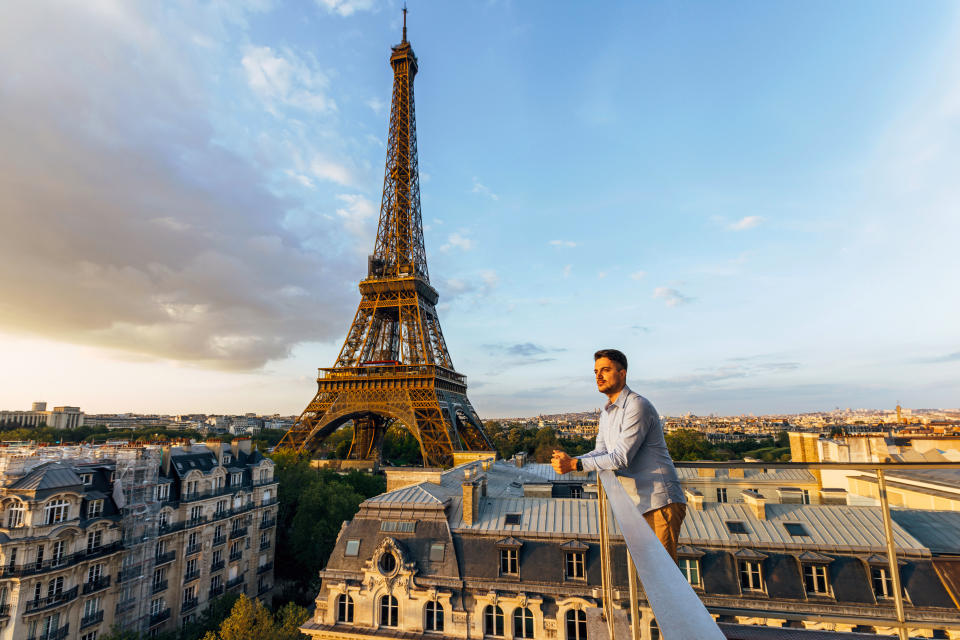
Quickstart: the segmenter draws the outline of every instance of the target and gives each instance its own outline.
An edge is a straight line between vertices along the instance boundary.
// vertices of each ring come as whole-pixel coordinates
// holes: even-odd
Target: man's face
[[[626,370],[621,368],[619,364],[605,357],[601,357],[595,361],[594,371],[599,392],[607,394],[617,392],[622,389],[625,384],[626,374]]]

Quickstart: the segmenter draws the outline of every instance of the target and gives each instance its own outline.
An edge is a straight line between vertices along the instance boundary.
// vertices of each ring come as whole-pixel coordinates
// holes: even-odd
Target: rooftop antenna
[[[407,28],[406,24],[407,8],[405,2],[402,10],[403,16],[403,24],[402,41],[403,43],[407,42]]]

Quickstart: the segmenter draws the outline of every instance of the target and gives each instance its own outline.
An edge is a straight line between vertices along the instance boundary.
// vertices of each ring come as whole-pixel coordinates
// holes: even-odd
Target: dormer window
[[[103,507],[104,501],[101,499],[96,499],[89,502],[87,506],[87,518],[93,518],[100,517],[103,512]]]
[[[81,485],[93,485],[93,473],[80,473]]]
[[[497,546],[499,550],[500,562],[500,576],[519,576],[519,550],[523,543],[512,537],[508,537],[498,541]]]
[[[232,459],[232,454],[226,453],[223,454],[222,463],[224,465],[228,465],[232,462],[233,458]]]
[[[158,484],[157,487],[157,501],[165,501],[169,499],[169,494],[170,484]]]
[[[24,518],[24,504],[18,501],[11,504],[12,505],[8,508],[7,519],[7,528],[15,528],[23,526]]]
[[[818,565],[808,564],[803,567],[804,581],[805,587],[808,595],[829,595],[829,586],[827,572],[827,567],[824,565]]]
[[[69,504],[66,500],[59,499],[52,501],[46,505],[44,523],[48,525],[58,523],[67,519]]]
[[[232,473],[231,482],[231,486],[239,486],[242,481],[242,472]]]

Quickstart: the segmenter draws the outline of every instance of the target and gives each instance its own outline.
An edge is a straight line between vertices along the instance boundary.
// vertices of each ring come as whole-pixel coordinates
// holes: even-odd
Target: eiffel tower
[[[418,62],[407,37],[405,7],[402,43],[393,47],[390,61],[394,74],[386,165],[380,216],[373,254],[368,257],[368,276],[358,284],[363,297],[334,367],[319,369],[318,392],[277,446],[302,452],[315,452],[332,432],[350,420],[354,428],[348,459],[380,464],[384,434],[391,424],[400,423],[417,439],[426,466],[450,466],[455,451],[494,451],[466,394],[466,377],[455,371],[435,311],[439,293],[429,284],[421,216],[413,84]]]

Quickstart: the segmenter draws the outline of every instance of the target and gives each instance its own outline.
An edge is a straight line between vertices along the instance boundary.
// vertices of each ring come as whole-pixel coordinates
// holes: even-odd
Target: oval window
[[[393,554],[389,553],[385,553],[380,556],[379,563],[379,570],[385,575],[391,574],[396,568],[397,563]]]

